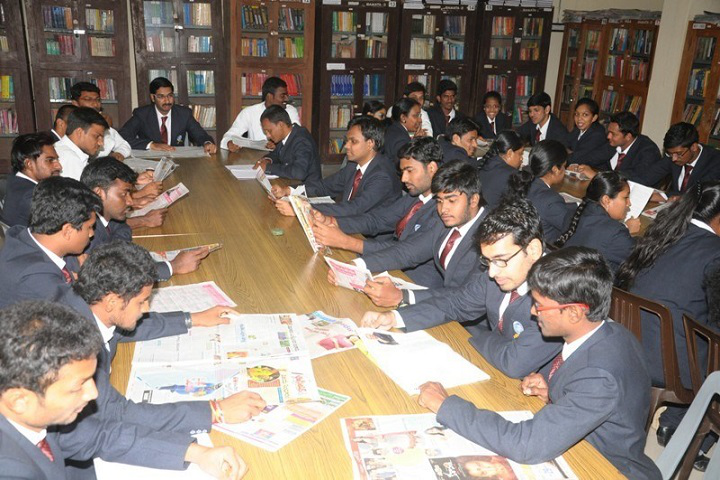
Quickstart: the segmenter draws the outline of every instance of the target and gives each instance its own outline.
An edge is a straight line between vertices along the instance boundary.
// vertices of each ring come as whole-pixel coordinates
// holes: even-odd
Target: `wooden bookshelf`
[[[701,22],[689,22],[688,30],[685,43],[684,56],[682,60],[672,117],[672,123],[684,121],[694,124],[699,132],[701,142],[710,144],[716,147],[720,147],[720,52],[717,45],[720,40],[720,26],[713,24]]]
[[[28,0],[26,6],[28,29],[28,41],[31,49],[35,115],[37,129],[50,129],[57,109],[62,105],[70,102],[70,88],[74,82],[85,81],[96,83],[100,87],[103,106],[103,112],[109,116],[114,126],[118,128],[130,117],[131,97],[130,99],[127,9],[124,2],[117,0],[92,0],[81,3],[71,0]]]
[[[261,86],[268,77],[277,76],[285,80],[292,105],[298,109],[302,125],[311,130],[313,99],[312,89],[315,28],[315,3],[309,0],[293,1],[239,0],[225,3],[227,15],[230,19],[230,57],[231,123],[243,107],[261,102]]]
[[[22,24],[21,11],[21,5],[19,0],[0,0],[0,173],[7,173],[10,169],[10,153],[13,140],[17,134],[34,132],[34,113],[32,107],[30,87],[30,77],[27,64],[25,38],[22,29],[16,27]]]
[[[491,90],[499,91],[503,97],[503,108],[505,113],[512,115],[513,125],[519,125],[527,120],[526,103],[529,96],[544,89],[544,84],[552,21],[552,8],[534,8],[498,6],[486,5],[482,14],[480,57],[478,63],[475,108],[471,114],[482,110],[482,97],[485,92]]]
[[[170,79],[175,88],[175,103],[190,107],[199,122],[217,142],[228,126],[228,113],[227,96],[221,93],[227,91],[224,49],[225,42],[221,0],[188,1],[184,0],[165,0],[159,1],[131,0],[139,105],[150,104],[149,84],[152,79],[161,76]]]
[[[392,27],[398,25],[399,9],[395,1],[371,1],[359,3],[355,1],[335,0],[323,4],[320,13],[320,27],[322,43],[318,45],[319,59],[315,67],[319,80],[316,90],[319,106],[314,119],[321,155],[325,163],[340,163],[343,157],[343,146],[347,123],[354,116],[360,114],[365,101],[378,100],[390,105],[395,97],[395,64],[397,57],[398,29]]]

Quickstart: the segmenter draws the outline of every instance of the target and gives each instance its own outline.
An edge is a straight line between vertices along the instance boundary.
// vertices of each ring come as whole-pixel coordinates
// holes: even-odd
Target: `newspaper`
[[[630,194],[629,198],[631,205],[627,215],[626,220],[630,218],[636,218],[640,216],[651,197],[654,191],[654,189],[638,183],[630,181],[628,181],[630,189]]]
[[[546,463],[535,465],[520,465],[475,444],[436,422],[436,415],[430,414],[374,416],[343,418],[341,422],[346,448],[350,455],[355,479],[367,480],[372,479],[454,480],[487,479],[522,480],[547,480],[578,479],[562,457]],[[498,412],[502,416],[515,423],[533,418],[530,411]]]
[[[295,196],[289,196],[288,199],[296,216],[297,217],[310,244],[313,252],[317,252],[322,248],[315,239],[312,229],[313,220],[310,211],[310,205],[306,203],[301,197]]]
[[[318,388],[321,401],[317,402],[287,404],[276,406],[268,406],[263,413],[247,422],[236,424],[214,424],[213,429],[235,437],[265,450],[273,452],[278,450],[300,436],[337,410],[350,399],[350,397]]]
[[[172,174],[178,166],[178,164],[174,163],[170,158],[166,157],[162,157],[158,163],[154,170],[153,177],[154,182],[160,182],[164,180]]]
[[[333,204],[337,203],[329,196],[323,196],[319,197],[307,197],[306,199],[310,205],[332,204]]]
[[[161,159],[162,157],[179,158],[191,158],[206,157],[210,155],[205,152],[204,147],[180,146],[174,148],[174,150],[167,151],[161,150],[131,150],[131,156],[135,158],[152,159]]]
[[[330,354],[353,349],[361,342],[356,325],[351,319],[345,318],[336,318],[328,315],[321,311],[317,311],[306,315],[302,315],[298,317],[298,321],[301,327],[309,353],[311,359],[313,359]]]
[[[373,276],[376,281],[378,278],[385,277],[389,278],[398,289],[405,290],[426,290],[429,288],[402,279],[391,275],[386,271]]]
[[[642,214],[652,219],[656,218],[658,213],[672,205],[672,202],[665,202],[667,203],[660,204],[652,208],[645,210]]]
[[[571,203],[580,204],[582,200],[582,199],[576,197],[570,194],[563,192],[559,192],[559,193],[566,203],[570,204]]]
[[[347,263],[341,262],[329,257],[324,257],[326,262],[334,273],[339,286],[361,292],[365,286],[368,280],[377,280],[378,278],[385,277],[389,278],[397,288],[408,290],[426,290],[428,287],[421,286],[390,275],[387,271],[378,274],[373,277],[369,270],[359,267],[353,263]]]
[[[150,303],[150,311],[155,312],[173,312],[177,311],[198,312],[206,310],[217,305],[233,307],[236,305],[217,285],[214,281],[200,283],[180,286],[163,287],[153,290]]]
[[[143,208],[134,211],[129,214],[128,217],[136,217],[144,215],[154,210],[166,208],[190,192],[183,183],[179,183],[179,184],[166,191],[161,194],[154,200]]]
[[[257,179],[258,175],[257,171],[262,169],[256,168],[250,164],[244,164],[242,165],[226,165],[226,167],[233,175],[236,179],[241,180],[250,180]],[[276,179],[279,177],[272,175],[266,175],[266,178],[271,179]]]
[[[256,179],[269,196],[274,200],[278,200],[272,192],[272,186],[269,181],[268,177],[262,169],[258,168],[256,171]]]
[[[401,388],[411,395],[419,394],[419,386],[428,381],[440,382],[447,388],[491,379],[488,375],[454,351],[450,346],[437,340],[424,331],[409,333],[399,333],[363,328],[358,328],[359,333],[370,359]]]
[[[586,181],[590,179],[590,178],[583,173],[567,169],[565,171],[565,175],[571,178],[572,179],[580,181]]]
[[[182,252],[194,250],[202,248],[207,247],[210,253],[211,253],[222,248],[223,244],[219,243],[212,243],[214,244],[209,244],[186,248],[177,250],[167,251],[153,252],[149,252],[151,256],[156,262],[167,261],[172,261]]]
[[[158,165],[158,161],[139,158],[129,157],[122,162],[124,163],[136,172],[139,173],[145,172],[147,170],[155,170]]]
[[[263,151],[272,151],[266,147],[268,140],[251,140],[245,137],[241,137],[233,135],[230,140],[236,145],[242,148],[246,148]]]

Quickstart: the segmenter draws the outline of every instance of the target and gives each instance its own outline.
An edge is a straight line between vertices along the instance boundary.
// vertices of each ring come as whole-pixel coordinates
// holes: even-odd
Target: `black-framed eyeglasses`
[[[521,247],[519,250],[506,259],[489,259],[481,255],[479,260],[482,265],[488,268],[491,264],[499,268],[503,268],[507,267],[509,262],[522,251],[524,251],[526,247]]]
[[[672,153],[665,151],[664,156],[667,158],[672,159],[674,158],[679,159],[685,156],[690,150],[688,146],[683,152],[679,153],[680,152]]]

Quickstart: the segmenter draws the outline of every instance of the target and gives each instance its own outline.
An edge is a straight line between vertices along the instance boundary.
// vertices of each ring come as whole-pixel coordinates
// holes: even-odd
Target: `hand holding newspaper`
[[[233,135],[230,140],[236,145],[242,148],[246,148],[263,151],[272,151],[266,147],[268,140],[251,140],[245,137],[240,137]]]
[[[272,186],[264,172],[261,168],[257,168],[256,179],[260,184],[266,192],[273,200],[278,200],[272,192]]]
[[[411,290],[424,290],[428,288],[404,280],[393,276],[386,272],[378,274],[373,277],[369,270],[359,267],[352,263],[342,263],[328,256],[324,257],[326,262],[334,273],[338,286],[351,289],[362,292],[368,280],[375,280],[378,278],[385,277],[389,278],[398,289]]]
[[[302,197],[296,196],[289,196],[288,199],[296,216],[297,217],[312,248],[315,253],[319,251],[322,247],[316,240],[312,229],[313,219],[310,205]]]
[[[157,262],[168,261],[172,261],[182,252],[194,250],[206,247],[208,248],[208,253],[211,253],[222,248],[224,244],[218,243],[214,243],[212,244],[202,245],[194,247],[190,247],[171,251],[150,252],[151,257]]]
[[[628,181],[630,189],[630,197],[631,207],[627,215],[626,220],[630,218],[637,218],[643,211],[655,190],[652,188],[632,181]]]
[[[145,215],[151,211],[166,208],[190,192],[183,183],[179,183],[178,185],[164,192],[149,204],[142,208],[132,212],[127,216],[131,218]]]

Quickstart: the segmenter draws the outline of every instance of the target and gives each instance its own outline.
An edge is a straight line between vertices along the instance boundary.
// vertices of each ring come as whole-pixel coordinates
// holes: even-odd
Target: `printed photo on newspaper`
[[[135,217],[145,215],[151,211],[166,208],[173,204],[175,202],[189,193],[189,191],[182,182],[166,191],[161,194],[154,200],[143,208],[134,211],[129,214],[128,217]]]
[[[297,318],[298,323],[302,326],[302,330],[311,359],[356,348],[361,343],[356,324],[350,318],[336,318],[328,315],[321,311],[317,311],[306,315],[302,315]]]

